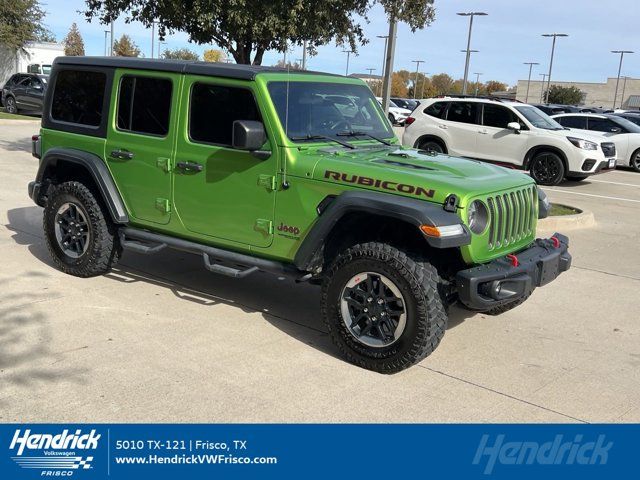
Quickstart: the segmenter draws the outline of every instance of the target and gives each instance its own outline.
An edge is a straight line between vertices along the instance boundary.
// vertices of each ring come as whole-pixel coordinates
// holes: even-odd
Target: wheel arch
[[[386,240],[409,249],[425,251],[435,249],[460,251],[458,247],[469,244],[471,239],[469,232],[457,214],[445,211],[441,205],[406,197],[374,192],[349,191],[335,197],[327,197],[318,207],[319,218],[304,239],[294,258],[294,265],[302,271],[316,271],[327,263],[339,250],[361,241]],[[424,236],[419,229],[420,225],[442,226],[462,224],[464,233],[456,237],[434,238]]]
[[[445,155],[449,151],[447,143],[442,137],[432,134],[425,134],[420,136],[416,139],[414,143],[413,148],[419,148],[419,146],[422,142],[430,140],[438,142],[443,147]]]
[[[34,190],[35,194],[33,199],[39,206],[44,206],[46,194],[50,185],[74,180],[86,183],[97,195],[107,209],[114,223],[121,224],[129,223],[129,219],[125,205],[107,166],[101,158],[94,154],[76,149],[55,147],[48,150],[41,160],[35,183],[40,187]]]
[[[559,148],[554,146],[548,145],[539,145],[533,147],[529,149],[525,156],[522,169],[529,170],[532,159],[538,154],[544,152],[549,152],[557,154],[561,159],[563,163],[565,169],[565,173],[569,172],[569,168],[568,161],[566,154]]]

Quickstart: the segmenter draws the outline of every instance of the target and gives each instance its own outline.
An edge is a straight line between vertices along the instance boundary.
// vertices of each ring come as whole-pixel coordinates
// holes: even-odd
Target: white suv
[[[395,124],[403,125],[411,113],[411,110],[397,106],[392,100],[390,100],[388,118],[392,125],[397,125]],[[382,98],[376,97],[378,103],[382,104]]]
[[[403,140],[405,146],[488,161],[530,171],[530,175],[541,185],[556,185],[566,178],[570,180],[581,180],[602,170],[616,168],[615,144],[597,136],[569,131],[534,106],[522,103],[471,97],[444,97],[423,101],[407,120]]]

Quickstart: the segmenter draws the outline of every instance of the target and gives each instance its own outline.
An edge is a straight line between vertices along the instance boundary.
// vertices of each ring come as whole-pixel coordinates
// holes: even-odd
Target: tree
[[[492,81],[487,81],[484,86],[484,89],[487,95],[490,95],[495,92],[503,92],[507,90],[508,89],[508,85],[499,81],[491,80]]]
[[[455,81],[449,75],[445,73],[440,74],[434,75],[431,78],[431,83],[436,95],[443,95],[449,93]]]
[[[277,62],[275,66],[281,68],[283,68],[291,70],[302,70],[302,65],[296,61],[294,62],[288,61],[285,63],[282,59]]]
[[[406,98],[408,94],[407,84],[403,75],[399,72],[394,72],[392,76],[391,85],[391,96],[395,97]]]
[[[55,37],[46,27],[43,22],[45,15],[38,0],[0,0],[0,44],[11,50],[22,50],[28,41],[55,41]]]
[[[74,22],[71,26],[70,30],[66,36],[63,41],[64,45],[64,52],[66,56],[84,56],[85,52],[84,43],[76,23]]]
[[[261,64],[266,50],[283,51],[292,44],[301,45],[306,41],[309,53],[314,54],[318,46],[325,45],[334,39],[338,45],[347,45],[352,50],[357,50],[357,44],[365,44],[367,40],[364,34],[362,23],[367,22],[367,14],[374,4],[380,3],[388,14],[408,23],[412,29],[421,28],[433,18],[433,0],[334,0],[330,1],[304,0],[239,0],[231,2],[227,0],[86,0],[85,16],[90,21],[95,18],[106,24],[125,13],[127,21],[139,21],[149,28],[154,20],[159,23],[159,33],[162,39],[168,32],[181,31],[187,33],[191,41],[200,44],[214,43],[228,51],[239,64]]]
[[[191,60],[195,61],[199,60],[199,55],[196,53],[186,48],[182,48],[180,49],[170,50],[168,49],[163,52],[162,58],[169,59],[187,60]]]
[[[209,49],[204,51],[203,58],[205,62],[223,62],[226,60],[226,56],[222,50],[216,49]]]
[[[128,35],[123,34],[119,40],[114,41],[113,48],[113,52],[115,56],[132,57],[139,57],[141,52],[137,45],[136,45]]]
[[[552,85],[548,91],[548,103],[568,105],[579,105],[583,100],[583,92],[574,86],[564,87],[557,85]]]

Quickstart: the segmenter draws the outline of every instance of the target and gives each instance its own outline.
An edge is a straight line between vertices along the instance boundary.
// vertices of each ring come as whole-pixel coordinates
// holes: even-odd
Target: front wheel
[[[388,116],[389,122],[390,122],[393,127],[396,123],[395,116],[394,118],[393,114],[389,113]]]
[[[540,152],[531,160],[530,173],[531,177],[535,180],[537,184],[549,186],[553,186],[557,185],[563,180],[565,173],[564,164],[560,156],[552,152]]]
[[[425,260],[412,257],[397,249],[386,244],[373,242],[353,246],[340,254],[329,268],[322,287],[322,316],[334,343],[349,361],[367,369],[387,374],[399,372],[419,362],[435,350],[446,330],[447,317],[439,291],[440,278],[435,268]]]
[[[16,114],[18,113],[18,109],[14,98],[10,96],[5,99],[5,109],[7,113],[12,114]]]
[[[630,165],[636,172],[640,172],[640,149],[633,153],[629,163]]]
[[[57,267],[64,272],[78,277],[88,277],[106,273],[118,260],[121,250],[114,225],[109,221],[100,205],[90,190],[81,183],[73,181],[63,183],[54,187],[49,196],[43,215],[43,225],[48,249]]]

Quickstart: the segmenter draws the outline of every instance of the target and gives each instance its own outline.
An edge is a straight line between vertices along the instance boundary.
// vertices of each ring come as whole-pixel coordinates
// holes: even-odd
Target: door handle
[[[446,129],[448,128],[447,125],[441,124],[437,126],[440,128],[443,129],[447,130]]]
[[[481,130],[479,130],[478,133],[483,134],[488,134],[488,131],[485,129]]]
[[[203,169],[203,165],[200,164],[196,162],[187,162],[181,161],[176,163],[177,168],[178,168],[186,172],[196,172],[194,173],[201,172]]]
[[[110,156],[117,159],[124,160],[130,160],[134,158],[134,154],[131,152],[124,150],[119,149],[111,151]]]

